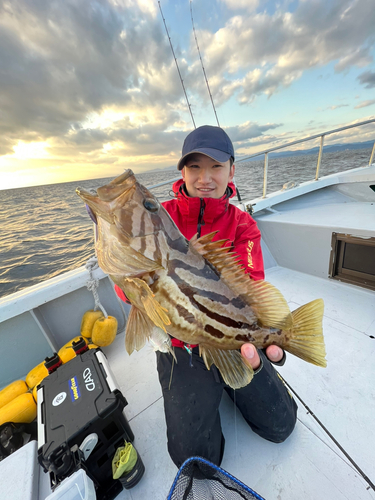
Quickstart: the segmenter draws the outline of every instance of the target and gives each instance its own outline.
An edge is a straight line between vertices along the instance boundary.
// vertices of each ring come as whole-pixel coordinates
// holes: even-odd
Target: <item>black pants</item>
[[[171,355],[157,352],[157,366],[164,399],[169,454],[178,469],[186,459],[193,456],[201,456],[219,466],[223,456],[225,442],[221,427],[219,407],[224,389],[233,400],[233,390],[225,384],[215,365],[208,371],[198,353],[198,348],[194,348],[192,358],[184,348],[174,348],[178,363],[176,365]],[[284,441],[294,429],[297,413],[297,405],[278,376],[276,371],[263,353],[259,352],[263,362],[261,370],[255,374],[251,383],[235,392],[235,403],[252,430],[265,439],[278,443]]]

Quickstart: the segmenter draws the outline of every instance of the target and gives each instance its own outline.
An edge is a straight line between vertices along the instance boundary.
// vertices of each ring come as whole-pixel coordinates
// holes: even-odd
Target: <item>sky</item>
[[[164,25],[158,1],[150,0],[0,0],[0,189],[118,176],[128,167],[136,173],[176,165],[181,153],[182,141],[194,127]],[[161,0],[160,3],[196,126],[217,124],[201,65],[191,20],[192,9],[196,36],[220,126],[225,129],[233,141],[237,158],[342,126],[375,118],[375,0]],[[375,140],[375,123],[327,137],[326,144],[358,142]],[[297,147],[308,149],[318,144],[312,141]]]

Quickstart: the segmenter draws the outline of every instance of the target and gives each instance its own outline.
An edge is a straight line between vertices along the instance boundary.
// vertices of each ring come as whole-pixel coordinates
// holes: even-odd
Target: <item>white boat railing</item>
[[[151,186],[147,186],[147,189],[152,189],[163,186],[168,184],[173,183],[181,179],[181,176],[175,178],[167,180]]]
[[[242,162],[261,155],[265,155],[264,164],[263,187],[263,193],[262,198],[265,198],[267,193],[267,185],[268,163],[268,154],[275,151],[298,144],[315,139],[320,138],[320,145],[315,178],[315,180],[318,180],[323,150],[325,136],[340,132],[348,129],[357,127],[365,125],[371,123],[375,123],[375,119],[371,119],[366,121],[327,131],[323,133],[311,136],[298,140],[287,143],[283,145],[267,149],[251,155],[240,159],[235,162],[237,163]],[[375,150],[375,140],[370,157],[369,166],[372,164],[374,156]]]
[[[266,198],[267,188],[268,160],[268,154],[275,151],[298,144],[319,138],[320,138],[320,144],[315,179],[318,180],[324,145],[324,138],[329,135],[353,128],[365,125],[371,123],[375,123],[375,119],[371,119],[366,121],[331,130],[318,134],[294,141],[275,147],[267,149],[246,157],[236,160],[236,164],[258,156],[265,155],[264,165],[263,186],[263,193],[262,198]],[[148,189],[152,189],[176,182],[182,177],[176,177],[147,187]],[[374,143],[368,165],[370,166],[373,162],[375,151],[375,140]]]

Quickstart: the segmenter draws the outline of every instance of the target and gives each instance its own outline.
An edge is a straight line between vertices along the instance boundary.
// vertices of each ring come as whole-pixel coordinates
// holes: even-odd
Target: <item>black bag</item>
[[[29,424],[22,424],[10,422],[6,422],[0,426],[0,461],[1,461],[16,451],[20,448],[25,444],[24,439],[24,434],[30,434],[30,439],[36,439],[37,433],[37,429],[36,422]]]

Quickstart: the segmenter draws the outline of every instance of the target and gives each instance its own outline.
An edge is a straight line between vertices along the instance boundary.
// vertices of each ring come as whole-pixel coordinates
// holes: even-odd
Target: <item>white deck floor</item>
[[[293,309],[320,296],[325,300],[324,331],[327,350],[328,367],[324,369],[313,366],[289,355],[285,366],[278,369],[282,375],[374,483],[375,439],[373,434],[375,409],[375,339],[371,338],[375,330],[375,292],[337,282],[325,280],[283,268],[276,267],[267,271],[267,279],[280,289]],[[323,499],[375,499],[375,493],[362,478],[299,402],[298,422],[295,431],[284,444],[274,444],[261,439],[250,430],[229,398],[224,396],[221,408],[223,431],[227,440],[222,467],[268,500]],[[128,402],[126,413],[136,437],[134,443],[145,465],[146,472],[139,484],[130,490],[123,490],[118,499],[140,499],[165,500],[177,471],[167,452],[163,404],[155,364],[155,354],[149,346],[129,357],[125,351],[123,335],[119,335],[111,346],[105,349],[112,369]]]

